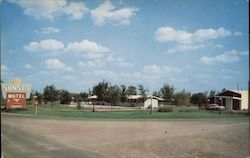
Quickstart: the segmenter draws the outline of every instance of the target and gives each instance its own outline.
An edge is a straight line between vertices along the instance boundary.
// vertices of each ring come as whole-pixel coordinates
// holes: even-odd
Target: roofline
[[[240,95],[242,94],[239,93],[231,90],[228,90],[221,92],[213,96],[220,96],[221,93],[224,93],[230,91],[228,92],[236,93]]]
[[[214,98],[229,98],[233,99],[242,100],[242,99],[238,97],[224,96],[214,96]]]

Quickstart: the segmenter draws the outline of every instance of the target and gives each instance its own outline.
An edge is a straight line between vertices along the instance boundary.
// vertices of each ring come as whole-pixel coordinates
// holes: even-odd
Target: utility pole
[[[249,70],[250,69],[250,59],[248,57],[249,67],[248,67],[249,77],[248,77],[248,115],[249,115],[249,126],[250,126],[250,71]],[[250,51],[248,51],[249,52],[249,57],[250,57]],[[250,128],[250,127],[249,128]]]
[[[248,71],[249,75],[248,80],[248,111],[249,123],[249,127],[248,131],[249,129],[248,133],[249,131],[248,138],[249,142],[248,143],[248,148],[250,148],[250,69],[249,71],[250,67],[250,58],[249,60],[250,55],[250,51],[248,51],[249,53],[248,60],[249,64]],[[249,33],[248,34],[249,36]]]
[[[153,97],[151,95],[150,100],[151,98],[151,102],[150,115],[151,115],[153,110],[153,106],[152,101]]]
[[[248,114],[250,118],[250,79],[248,82]],[[250,63],[250,61],[248,62]],[[250,66],[250,64],[248,65]]]
[[[33,100],[35,108],[35,113],[36,117],[38,113],[38,107],[39,101],[38,100],[38,96],[33,96]]]

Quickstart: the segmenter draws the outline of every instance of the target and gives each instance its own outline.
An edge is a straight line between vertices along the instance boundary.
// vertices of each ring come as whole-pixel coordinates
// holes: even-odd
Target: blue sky
[[[3,0],[1,4],[1,79],[7,83],[18,77],[23,83],[31,83],[34,90],[42,91],[47,84],[55,84],[57,88],[64,89],[74,92],[87,91],[100,81],[105,80],[115,84],[135,85],[142,84],[152,92],[161,88],[164,83],[174,85],[177,91],[184,89],[191,92],[208,91],[212,89],[220,90],[224,88],[236,90],[238,82],[240,89],[247,89],[247,85],[249,73],[248,62],[249,58],[248,23],[248,0],[151,0],[136,0],[107,1],[97,0],[76,1],[59,0],[55,1],[49,0],[36,0],[32,1],[16,0]]]

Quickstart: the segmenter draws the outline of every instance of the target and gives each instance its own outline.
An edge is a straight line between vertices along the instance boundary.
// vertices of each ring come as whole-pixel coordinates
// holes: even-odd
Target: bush
[[[192,112],[192,110],[190,109],[180,109],[179,112]]]
[[[160,107],[159,106],[158,112],[172,112],[173,110],[173,108],[164,106]]]

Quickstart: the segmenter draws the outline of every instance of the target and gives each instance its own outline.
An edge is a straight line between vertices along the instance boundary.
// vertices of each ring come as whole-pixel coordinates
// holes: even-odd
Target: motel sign
[[[19,80],[15,80],[11,83],[1,83],[2,93],[3,97],[6,101],[6,108],[9,109],[27,109],[27,105],[26,100],[30,98],[31,89],[31,85],[29,84],[21,84],[21,81]]]

